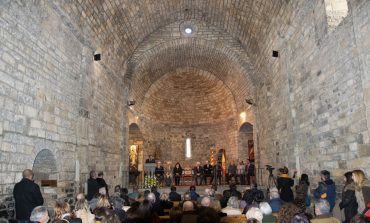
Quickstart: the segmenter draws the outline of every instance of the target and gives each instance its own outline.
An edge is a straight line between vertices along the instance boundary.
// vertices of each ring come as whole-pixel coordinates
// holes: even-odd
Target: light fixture
[[[100,61],[101,59],[101,54],[100,53],[96,53],[95,55],[94,53],[94,61]]]
[[[185,33],[187,34],[191,34],[193,32],[192,28],[188,27],[186,28],[185,29]]]
[[[253,100],[254,99],[246,99],[246,103],[250,105],[255,106],[255,104]]]

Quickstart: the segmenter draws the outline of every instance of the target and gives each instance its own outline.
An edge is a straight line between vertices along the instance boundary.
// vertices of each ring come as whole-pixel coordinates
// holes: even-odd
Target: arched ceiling
[[[141,114],[146,108],[142,107],[149,89],[164,76],[176,75],[177,69],[194,69],[198,72],[206,72],[212,75],[226,87],[231,93],[235,107],[234,111],[239,111],[245,108],[245,99],[254,97],[256,82],[260,75],[255,72],[254,68],[256,63],[260,63],[259,56],[265,48],[264,44],[270,27],[288,0],[175,0],[93,0],[88,1],[61,1],[53,4],[62,10],[85,36],[90,36],[89,41],[102,51],[104,60],[112,70],[123,75],[130,88],[130,100],[136,100],[135,110]],[[190,23],[196,32],[189,36],[184,35],[182,28],[183,23]]]
[[[246,0],[242,1],[238,0],[91,0],[89,1],[57,1],[55,4],[64,11],[86,36],[90,36],[97,48],[101,48],[105,54],[106,60],[117,60],[126,61],[146,38],[160,28],[177,21],[187,21],[192,20],[200,22],[204,22],[210,26],[214,26],[226,32],[247,50],[248,55],[251,57],[260,53],[264,39],[274,18],[278,16],[283,5],[288,3],[288,0]],[[213,35],[213,29],[208,30],[209,35]]]
[[[235,103],[231,91],[217,78],[211,73],[194,68],[181,68],[164,75],[152,85],[148,91],[146,91],[145,98],[142,107],[142,112],[143,116],[152,121],[158,121],[162,123],[177,124],[193,124],[212,123],[226,120],[233,117],[235,113]]]

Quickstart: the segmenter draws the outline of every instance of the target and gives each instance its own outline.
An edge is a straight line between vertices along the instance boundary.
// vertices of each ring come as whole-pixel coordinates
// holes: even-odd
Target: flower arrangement
[[[155,176],[150,174],[150,176],[148,173],[146,176],[145,174],[144,181],[144,188],[148,189],[152,187],[152,186],[156,186],[158,187],[159,185],[157,180]]]

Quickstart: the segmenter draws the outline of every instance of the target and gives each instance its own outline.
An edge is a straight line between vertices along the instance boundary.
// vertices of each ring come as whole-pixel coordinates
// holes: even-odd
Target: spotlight
[[[101,59],[101,54],[100,53],[96,53],[95,55],[94,53],[94,61],[100,61]]]
[[[129,101],[127,103],[128,106],[132,106],[135,105],[136,102],[133,100]]]

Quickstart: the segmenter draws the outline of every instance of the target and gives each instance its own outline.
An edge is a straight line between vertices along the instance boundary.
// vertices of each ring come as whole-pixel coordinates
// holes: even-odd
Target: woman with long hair
[[[61,201],[57,201],[54,207],[54,223],[82,223],[82,220],[79,218],[74,218],[76,217],[72,214],[70,206],[67,202]]]
[[[358,205],[358,213],[360,214],[365,210],[366,206],[370,201],[370,183],[368,179],[366,178],[365,173],[361,170],[354,170],[352,173],[353,180],[354,182],[356,187],[355,194]]]
[[[339,204],[340,209],[344,209],[345,221],[344,219],[343,223],[349,223],[352,218],[357,214],[358,205],[356,200],[355,191],[355,184],[352,177],[352,172],[346,172],[344,175],[344,179],[345,183],[342,194],[342,200]]]
[[[310,186],[308,175],[306,174],[302,174],[299,181],[298,185],[296,187],[296,199],[298,199],[305,202],[305,204],[308,208],[310,206],[311,202],[309,191],[309,184]]]
[[[175,165],[174,169],[173,170],[173,175],[175,179],[175,185],[178,186],[180,182],[180,179],[182,175],[182,171],[183,171],[181,166],[178,161]]]

